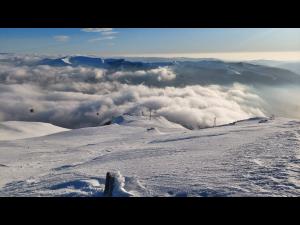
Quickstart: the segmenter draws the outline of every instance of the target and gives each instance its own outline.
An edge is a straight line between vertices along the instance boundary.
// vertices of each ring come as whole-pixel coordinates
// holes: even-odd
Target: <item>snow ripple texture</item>
[[[260,118],[240,121],[233,125],[197,130],[190,130],[165,126],[163,132],[154,132],[148,128],[163,126],[159,123],[138,117],[123,118],[136,123],[113,124],[108,126],[78,129],[61,132],[41,137],[37,137],[11,141],[0,141],[0,196],[57,196],[80,197],[102,197],[105,183],[105,176],[108,171],[115,173],[116,179],[116,187],[112,196],[119,197],[157,196],[178,197],[251,196],[300,196],[300,121],[283,118],[278,118],[260,123]]]

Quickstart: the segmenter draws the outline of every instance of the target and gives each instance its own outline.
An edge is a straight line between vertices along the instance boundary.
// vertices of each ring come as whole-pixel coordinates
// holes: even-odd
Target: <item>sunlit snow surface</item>
[[[4,122],[0,122],[0,141],[5,140],[12,140],[28,138],[33,137],[37,137],[51,134],[55,133],[70,130],[68,129],[62,128],[51,124],[39,122],[34,122],[12,121],[6,121]]]
[[[102,196],[105,182],[106,171],[116,172],[117,176],[114,196],[196,196],[200,197],[209,196],[300,196],[300,121],[282,118],[276,118],[263,123],[259,123],[260,119],[245,120],[232,125],[196,130],[188,130],[163,118],[153,118],[125,116],[122,123],[99,127],[77,129],[60,132],[46,136],[30,138],[19,140],[0,140],[0,196]]]

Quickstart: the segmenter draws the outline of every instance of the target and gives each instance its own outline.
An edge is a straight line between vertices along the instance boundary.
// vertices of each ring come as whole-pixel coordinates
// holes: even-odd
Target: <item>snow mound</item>
[[[112,197],[135,197],[146,196],[148,195],[148,191],[147,190],[140,182],[137,178],[138,177],[126,177],[121,174],[120,171],[117,171],[112,173],[115,179],[114,182],[114,187],[112,195]]]
[[[7,140],[13,140],[29,138],[43,136],[60,132],[66,131],[70,130],[64,128],[52,125],[53,124],[38,122],[33,122],[13,121],[8,121],[4,122],[0,122],[0,141]]]
[[[122,122],[118,123],[118,124],[126,126],[137,127],[144,127],[148,129],[150,128],[154,128],[152,130],[158,131],[161,130],[167,131],[177,129],[186,130],[186,128],[185,128],[179,124],[175,123],[172,122],[161,116],[152,117],[150,121],[150,119],[149,117],[143,116],[137,116],[127,115],[123,115],[122,118]],[[119,117],[119,121],[121,120]]]
[[[46,174],[45,176],[35,177],[30,176],[23,180],[17,180],[7,183],[2,190],[2,193],[0,189],[0,196],[4,195],[5,196],[24,196],[28,197],[33,196],[41,196],[77,197],[104,197],[105,181],[106,183],[105,177],[90,176],[83,173],[59,173]],[[140,182],[136,177],[125,177],[117,170],[111,173],[114,175],[114,187],[112,197],[133,197],[150,196],[148,191]],[[19,194],[12,194],[16,192]]]
[[[57,194],[60,194],[61,196],[70,197],[88,197],[92,196],[96,197],[98,196],[102,196],[103,192],[103,190],[98,180],[94,179],[77,179],[79,180],[67,181],[69,182],[60,183],[49,188],[51,190],[57,191]]]
[[[125,177],[118,171],[114,173],[113,174],[114,178],[115,177],[113,193],[112,194],[113,197],[134,197],[134,194],[125,190]]]

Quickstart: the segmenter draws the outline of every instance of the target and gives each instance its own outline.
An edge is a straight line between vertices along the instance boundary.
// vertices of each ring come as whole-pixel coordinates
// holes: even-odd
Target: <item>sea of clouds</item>
[[[192,129],[197,129],[212,126],[216,117],[218,125],[224,124],[239,120],[257,116],[267,116],[278,113],[285,116],[297,117],[300,107],[299,103],[289,95],[299,95],[300,91],[290,92],[280,87],[263,87],[259,88],[244,84],[234,83],[227,85],[201,85],[197,84],[180,87],[168,86],[163,83],[175,79],[178,74],[169,66],[145,70],[125,71],[127,70],[114,71],[98,68],[79,66],[73,67],[72,65],[59,67],[44,65],[36,65],[31,63],[38,61],[38,57],[1,57],[0,62],[0,121],[18,120],[23,121],[35,121],[51,123],[62,127],[73,128],[102,125],[113,117],[125,114],[148,115],[150,108],[155,116],[162,116],[171,121]],[[162,83],[159,87],[145,84],[141,81],[150,79]],[[138,78],[141,82],[137,84],[132,84],[126,81],[131,77]],[[34,109],[33,114],[29,109]],[[293,110],[287,108],[293,106]]]

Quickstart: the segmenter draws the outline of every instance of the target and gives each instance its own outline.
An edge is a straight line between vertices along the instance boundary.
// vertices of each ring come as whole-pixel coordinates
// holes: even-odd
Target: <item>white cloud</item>
[[[89,42],[93,42],[107,40],[111,40],[117,38],[114,36],[101,36],[103,37],[93,38],[95,39],[90,39]]]
[[[70,37],[65,35],[58,35],[53,37],[56,41],[61,42],[65,42],[69,41]]]
[[[90,39],[87,41],[92,42],[107,40],[111,40],[116,38],[116,36],[115,35],[119,32],[113,31],[113,28],[85,28],[80,30],[87,32],[91,32],[100,33],[101,36],[97,38]]]
[[[142,85],[131,85],[120,83],[117,78],[124,76],[136,76],[144,80],[150,77],[162,81],[176,78],[176,74],[168,67],[130,72],[120,71],[110,74],[108,70],[86,67],[74,67],[70,66],[60,67],[55,67],[43,65],[35,66],[0,65],[0,109],[2,120],[40,121],[52,123],[59,126],[71,128],[99,125],[114,116],[121,115],[125,113],[139,114],[141,109],[146,111],[150,108],[156,110],[155,115],[162,116],[171,121],[193,129],[209,126],[213,124],[214,117],[217,117],[217,124],[223,124],[254,116],[263,116],[262,99],[246,86],[237,84],[226,88],[218,85],[203,86],[197,85],[182,87],[153,87]],[[36,112],[31,115],[28,111],[32,106]],[[100,117],[95,113],[99,112]]]
[[[124,77],[144,77],[149,76],[156,77],[154,78],[158,81],[168,81],[172,80],[176,78],[176,74],[173,72],[171,68],[167,67],[159,67],[159,68],[147,70],[138,70],[133,72],[131,71],[118,71],[108,76],[112,79],[118,79]]]
[[[186,127],[195,129],[213,125],[215,116],[219,125],[255,116],[263,116],[278,112],[287,115],[292,113],[297,114],[300,108],[299,102],[295,96],[300,96],[299,88],[286,88],[270,89],[262,88],[260,92],[250,86],[235,84],[226,86],[218,85],[199,85],[195,79],[195,85],[187,85],[178,87],[168,86],[168,82],[178,79],[187,71],[176,71],[169,67],[159,67],[155,69],[129,71],[125,70],[113,71],[106,69],[79,66],[75,67],[71,66],[57,67],[42,65],[37,66],[27,62],[27,58],[22,65],[17,64],[22,60],[15,61],[16,57],[12,57],[11,61],[0,62],[0,120],[15,120],[48,122],[62,127],[73,128],[99,125],[114,116],[121,115],[125,113],[140,114],[142,109],[146,113],[149,108],[155,110],[155,115],[164,117],[170,121],[180,124]],[[122,83],[123,78],[127,79],[131,78],[147,82],[143,85],[138,85]],[[32,106],[35,110],[34,114],[29,114],[29,110]],[[101,116],[96,116],[98,111]],[[287,90],[285,94],[282,90]]]
[[[104,36],[112,36],[118,33],[119,32],[113,31],[104,31],[106,32],[102,32],[100,33]]]
[[[82,29],[81,30],[81,31],[88,32],[109,32],[113,30],[113,28],[84,28]]]

